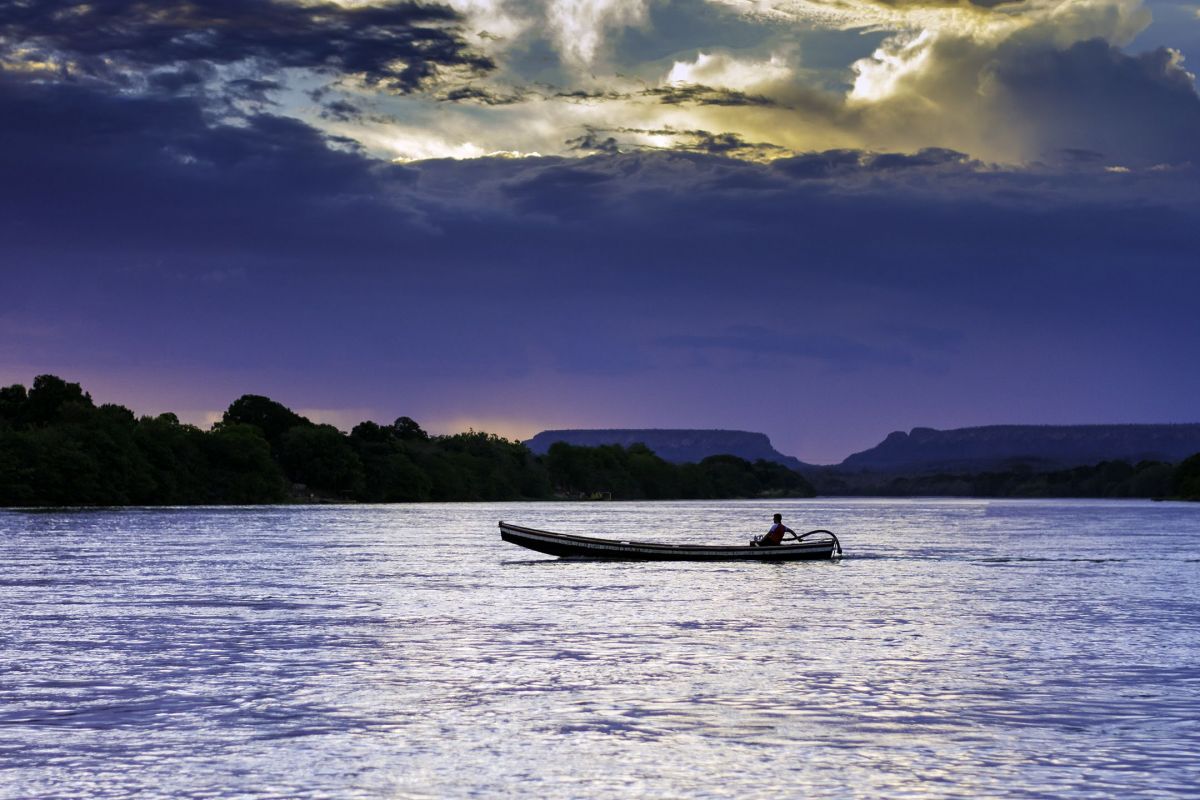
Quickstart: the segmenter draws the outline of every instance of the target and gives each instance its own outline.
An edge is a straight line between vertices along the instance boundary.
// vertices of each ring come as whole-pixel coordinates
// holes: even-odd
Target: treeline
[[[362,422],[347,435],[332,426],[317,424],[265,396],[245,395],[234,402],[210,431],[180,422],[174,414],[138,417],[126,407],[110,404],[96,405],[79,384],[43,374],[28,388],[18,384],[0,389],[0,506],[249,504],[315,501],[391,502],[464,501],[605,497],[616,499],[704,499],[813,496],[813,490],[803,477],[777,464],[716,455],[697,464],[670,465],[643,446],[587,448],[556,444],[545,457],[534,456],[523,444],[480,431],[433,437],[407,416],[388,425]]]
[[[940,473],[905,475],[870,473],[825,472],[813,477],[817,489],[822,495],[923,496],[961,496],[999,498],[1171,498],[1200,500],[1200,453],[1179,464],[1145,461],[1135,465],[1122,461],[1107,461],[1094,465],[1054,471],[1037,471],[1023,465],[1007,470],[976,473]]]
[[[814,488],[804,477],[782,465],[760,459],[752,463],[732,455],[709,456],[698,463],[674,464],[664,461],[643,444],[634,444],[626,448],[619,445],[606,445],[595,447],[575,446],[560,442],[550,446],[543,462],[558,493],[570,496],[596,497],[611,494],[614,499],[701,499],[771,497],[815,497]]]

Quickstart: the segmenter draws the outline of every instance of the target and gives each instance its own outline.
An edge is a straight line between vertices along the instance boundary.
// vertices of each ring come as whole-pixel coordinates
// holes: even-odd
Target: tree
[[[408,441],[427,441],[430,437],[414,420],[406,416],[402,416],[397,418],[391,427],[395,436],[401,440]]]
[[[759,494],[774,496],[799,497],[814,497],[816,492],[812,485],[803,475],[780,464],[759,459],[752,466],[752,471],[759,485]]]
[[[291,429],[298,426],[311,426],[312,422],[283,405],[264,396],[246,394],[235,400],[223,414],[221,425],[242,424],[251,425],[260,430],[276,454],[284,434]]]
[[[25,407],[27,400],[27,393],[25,387],[19,383],[6,387],[0,388],[0,428],[14,428],[23,422]]]
[[[280,446],[280,458],[289,479],[320,491],[347,497],[353,496],[363,491],[365,480],[362,462],[341,432],[329,425],[300,425],[292,428],[283,435]]]
[[[396,502],[420,502],[429,500],[433,491],[433,481],[405,453],[396,451],[364,462],[366,477],[362,499],[371,502],[391,503]]]
[[[204,448],[209,467],[209,500],[216,503],[245,504],[278,503],[286,498],[285,478],[277,463],[273,460],[270,447],[259,428],[244,424],[223,424],[204,437]]]
[[[1137,472],[1130,483],[1130,496],[1142,498],[1164,498],[1172,493],[1172,481],[1176,470],[1169,464],[1158,462],[1142,461],[1136,467]]]
[[[582,495],[587,496],[599,493],[610,493],[613,498],[636,499],[641,498],[641,489],[636,480],[629,472],[627,451],[619,445],[604,445],[597,447],[574,446],[563,442],[556,442],[549,448],[545,461],[551,483],[559,493],[567,495]]]
[[[432,437],[410,418],[402,416],[389,426],[363,421],[347,436],[331,426],[317,424],[264,396],[244,395],[229,406],[220,423],[207,432],[181,423],[174,414],[137,418],[131,410],[111,403],[96,407],[81,386],[51,375],[40,375],[28,392],[21,384],[0,388],[0,505],[249,504],[285,502],[290,481],[302,483],[329,497],[377,502],[496,500],[549,497],[554,493],[585,497],[601,494],[622,499],[704,498],[807,495],[812,489],[801,476],[777,464],[761,461],[752,464],[732,456],[714,456],[699,464],[674,465],[665,461],[644,445],[580,447],[556,443],[545,458],[537,458],[524,444],[480,431]],[[1145,471],[1150,484],[1165,474],[1119,464],[1068,476],[1072,486],[1101,474],[1098,485],[1128,491],[1128,484]]]
[[[154,484],[152,504],[197,504],[222,501],[210,494],[210,477],[211,469],[206,453],[206,440],[210,435],[193,426],[180,424],[175,414],[166,413],[155,417],[143,417],[138,423],[134,436],[138,446],[151,466]]]
[[[467,487],[467,500],[500,500],[547,496],[549,487],[543,470],[537,465],[536,460],[525,445],[485,432],[470,431],[450,436],[439,437],[433,441],[445,454]]]
[[[79,383],[69,383],[54,375],[40,375],[35,378],[22,409],[20,421],[30,425],[46,425],[57,421],[61,418],[64,411],[72,406],[91,408],[93,404],[90,395],[83,391]]]
[[[704,459],[699,463],[708,480],[709,490],[713,498],[738,497],[753,497],[759,495],[759,484],[748,461],[734,455],[714,455]]]
[[[36,454],[30,437],[23,432],[7,431],[0,428],[0,507],[37,505],[37,498],[35,488],[35,462]]]
[[[641,496],[652,500],[677,498],[681,496],[681,484],[678,468],[662,459],[643,443],[634,443],[627,450],[627,461],[629,473],[639,486]]]
[[[1175,496],[1183,499],[1194,500],[1200,500],[1200,454],[1196,454],[1181,462],[1176,469],[1173,487]]]

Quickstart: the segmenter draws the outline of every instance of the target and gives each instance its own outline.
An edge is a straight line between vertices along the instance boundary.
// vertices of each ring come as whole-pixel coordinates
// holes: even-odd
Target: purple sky
[[[340,427],[407,414],[438,433],[474,427],[522,438],[549,427],[721,427],[765,431],[780,450],[814,463],[835,462],[899,429],[1005,423],[1195,422],[1200,405],[1200,98],[1184,57],[1200,58],[1200,18],[1189,4],[1080,0],[1054,12],[1050,2],[946,4],[854,0],[817,15],[821,2],[776,4],[776,17],[746,16],[719,2],[591,2],[595,14],[571,18],[562,2],[308,8],[283,2],[162,2],[159,16],[120,0],[95,5],[41,1],[0,8],[0,346],[0,383],[25,382],[46,371],[83,383],[98,400],[205,422],[244,392],[264,394]]]

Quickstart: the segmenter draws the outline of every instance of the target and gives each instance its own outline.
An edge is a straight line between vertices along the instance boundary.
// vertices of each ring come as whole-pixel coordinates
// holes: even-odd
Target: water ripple
[[[0,514],[0,776],[0,797],[210,798],[645,797],[1186,797],[1200,784],[1200,585],[1196,573],[1200,508],[1151,503],[822,500],[777,503],[551,504],[85,511]],[[707,541],[744,540],[764,527],[777,507],[791,520],[838,531],[847,557],[823,564],[610,564],[531,557],[498,540],[494,523],[501,518],[566,532],[683,542],[689,530],[712,530]]]

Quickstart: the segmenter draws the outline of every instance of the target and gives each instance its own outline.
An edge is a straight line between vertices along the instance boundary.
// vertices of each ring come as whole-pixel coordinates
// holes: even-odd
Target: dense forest
[[[1107,461],[1094,465],[1051,471],[1038,471],[1024,465],[1017,465],[1008,470],[971,473],[942,472],[915,474],[897,474],[872,472],[828,471],[809,475],[821,495],[882,496],[949,496],[1039,498],[1175,498],[1200,499],[1200,454],[1178,465],[1146,461],[1133,465],[1123,461]]]
[[[264,396],[246,395],[234,401],[210,431],[181,423],[174,414],[139,417],[122,405],[96,405],[80,385],[45,374],[34,379],[31,389],[18,384],[0,389],[0,506],[245,504],[324,501],[383,502],[462,501],[570,498],[652,499],[698,499],[813,496],[813,488],[802,476],[780,465],[764,461],[752,463],[732,456],[714,456],[695,464],[671,465],[643,446],[574,447],[560,443],[538,458],[522,444],[480,431],[433,437],[407,416],[385,425],[367,421],[355,426],[348,435],[331,426],[317,424]]]
[[[555,443],[544,456],[534,455],[525,445],[480,431],[433,437],[406,416],[386,425],[362,421],[348,435],[333,427],[315,423],[267,397],[246,395],[234,401],[210,431],[180,422],[174,414],[140,417],[120,405],[96,405],[80,385],[43,374],[28,388],[18,384],[0,389],[0,506],[188,505],[305,502],[389,502],[569,499],[713,499],[847,495],[1021,497],[1169,497],[1200,500],[1200,453],[1178,464],[1109,462],[1055,472],[1037,471],[1018,465],[1004,472],[911,475],[821,470],[806,477],[777,463],[718,454],[690,464],[670,464],[642,444],[589,447]]]

